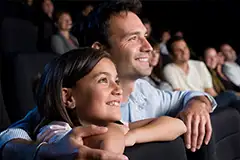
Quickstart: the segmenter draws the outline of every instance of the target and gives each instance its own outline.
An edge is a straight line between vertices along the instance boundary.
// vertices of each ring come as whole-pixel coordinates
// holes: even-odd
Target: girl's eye
[[[119,85],[120,84],[120,80],[118,79],[116,79],[115,83]]]
[[[100,83],[108,83],[108,82],[107,78],[102,78],[97,82]]]

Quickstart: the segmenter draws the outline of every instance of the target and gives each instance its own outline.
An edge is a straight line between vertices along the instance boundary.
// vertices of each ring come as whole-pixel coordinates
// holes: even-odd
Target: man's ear
[[[91,48],[98,49],[102,49],[103,47],[103,45],[102,44],[98,42],[94,42],[91,47]]]
[[[74,109],[76,107],[75,100],[72,95],[72,89],[68,88],[62,88],[62,100],[65,107],[70,109]]]

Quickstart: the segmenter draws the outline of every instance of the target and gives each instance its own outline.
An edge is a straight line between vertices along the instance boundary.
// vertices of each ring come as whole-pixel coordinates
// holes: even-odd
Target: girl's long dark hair
[[[36,89],[34,89],[35,93],[34,95],[37,106],[41,116],[45,119],[49,121],[63,121],[68,123],[72,127],[80,125],[79,118],[75,112],[75,110],[70,110],[66,108],[63,104],[62,97],[62,87],[71,88],[75,86],[77,81],[87,75],[96,65],[102,58],[111,58],[107,52],[90,48],[82,48],[80,49],[76,49],[68,52],[56,58],[46,65],[43,73],[37,84],[35,84]]]

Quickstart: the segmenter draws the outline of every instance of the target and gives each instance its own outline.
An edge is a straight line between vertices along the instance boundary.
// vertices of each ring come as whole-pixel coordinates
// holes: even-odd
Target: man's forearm
[[[36,147],[37,149],[38,144],[34,143],[31,141],[26,140],[22,139],[15,139],[10,141],[3,147],[2,152],[2,160],[8,160],[12,159],[17,160],[33,160],[35,152],[36,152]],[[41,160],[45,158],[47,154],[46,152],[46,154],[43,152],[38,152],[36,155],[36,156],[35,160]]]

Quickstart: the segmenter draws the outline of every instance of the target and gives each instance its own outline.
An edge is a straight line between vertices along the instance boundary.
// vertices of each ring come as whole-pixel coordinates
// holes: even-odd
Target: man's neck
[[[134,88],[134,84],[135,80],[130,80],[122,79],[120,78],[121,81],[120,84],[123,90],[123,98],[122,102],[127,102],[129,97],[132,92]]]
[[[189,68],[188,61],[187,61],[183,63],[174,63],[183,70],[185,74],[188,74]]]

